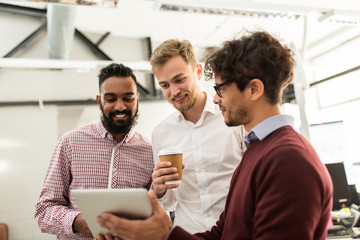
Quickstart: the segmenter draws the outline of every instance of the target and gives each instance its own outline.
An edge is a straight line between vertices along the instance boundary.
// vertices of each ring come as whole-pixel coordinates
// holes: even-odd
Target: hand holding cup
[[[160,198],[165,194],[167,189],[177,188],[181,182],[182,178],[182,170],[183,166],[182,161],[182,151],[178,148],[174,147],[174,148],[163,149],[159,151],[159,156],[160,162],[155,166],[153,174],[152,173],[153,187],[154,191],[158,198]]]

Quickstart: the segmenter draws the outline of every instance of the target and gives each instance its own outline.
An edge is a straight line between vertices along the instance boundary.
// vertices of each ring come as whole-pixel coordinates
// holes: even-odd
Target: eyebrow
[[[173,81],[177,79],[177,78],[183,75],[184,75],[184,73],[180,73],[176,75],[170,80]],[[166,81],[162,81],[160,82],[159,83],[159,84],[166,83]]]
[[[132,96],[137,94],[133,92],[132,92],[127,92],[121,95],[122,96]],[[103,94],[105,98],[105,96],[119,96],[117,94],[113,93],[105,93]]]

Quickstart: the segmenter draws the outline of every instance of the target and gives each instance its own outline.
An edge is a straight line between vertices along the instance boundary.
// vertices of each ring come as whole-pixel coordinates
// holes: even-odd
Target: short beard
[[[138,103],[137,105],[135,114],[131,117],[131,111],[124,110],[120,112],[120,111],[109,112],[109,117],[106,117],[102,106],[100,103],[101,115],[101,120],[105,128],[113,135],[115,135],[123,133],[127,133],[129,132],[131,128],[137,124],[138,114]],[[125,114],[130,116],[129,120],[127,120],[119,122],[115,122],[113,121],[112,117],[117,114]]]
[[[172,104],[174,107],[176,109],[181,112],[184,112],[192,108],[195,104],[200,94],[199,95],[199,91],[195,90],[194,91],[190,96],[190,93],[188,94],[189,98],[190,98],[188,103],[180,104],[174,103],[173,99],[168,99],[168,102]]]
[[[226,121],[225,119],[225,123],[228,127],[232,127],[242,125],[244,124],[248,117],[248,115],[246,109],[242,108],[240,108],[236,113],[234,117],[234,115],[230,116],[230,112],[228,115],[228,120]]]
[[[169,100],[169,103],[171,103],[175,109],[176,109],[181,112],[184,112],[190,109],[195,105],[196,101],[197,100],[193,101],[189,102],[190,103],[180,104],[175,103],[171,100]]]

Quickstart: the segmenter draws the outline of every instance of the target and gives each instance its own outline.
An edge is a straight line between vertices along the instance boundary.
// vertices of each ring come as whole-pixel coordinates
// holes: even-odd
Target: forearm
[[[80,212],[69,208],[64,206],[56,205],[47,203],[46,201],[42,202],[40,201],[36,206],[35,218],[41,231],[46,233],[58,235],[59,234],[73,234],[73,222],[76,217]]]
[[[35,217],[42,232],[54,234],[73,234],[72,225],[75,218],[80,212],[75,209],[68,208],[71,206],[70,201],[69,191],[71,179],[70,174],[70,156],[67,143],[65,145],[62,138],[57,145],[51,160],[40,196],[39,200],[36,206]]]

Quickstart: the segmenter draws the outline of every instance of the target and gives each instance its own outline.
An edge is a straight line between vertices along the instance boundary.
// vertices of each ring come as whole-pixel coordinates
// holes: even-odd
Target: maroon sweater
[[[332,183],[326,167],[322,164],[313,148],[306,139],[291,127],[287,126],[278,129],[261,141],[257,140],[251,143],[246,151],[240,164],[234,173],[228,195],[225,208],[215,226],[209,231],[192,235],[186,232],[180,227],[175,227],[170,235],[169,240],[201,239],[246,240],[250,239],[289,240],[320,240],[326,238],[327,226],[332,206]]]

